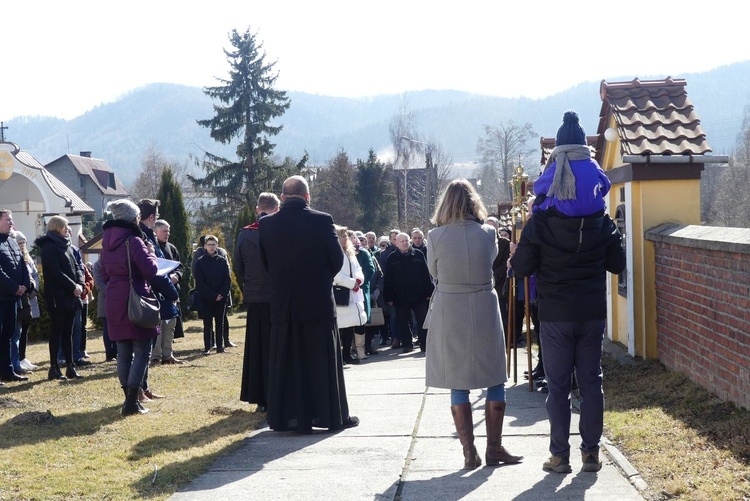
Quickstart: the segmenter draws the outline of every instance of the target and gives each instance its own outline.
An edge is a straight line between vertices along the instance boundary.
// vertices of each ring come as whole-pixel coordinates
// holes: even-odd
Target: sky
[[[275,61],[276,89],[342,97],[363,97],[430,89],[452,89],[493,96],[543,98],[584,82],[621,78],[662,78],[706,71],[728,64],[750,60],[750,44],[746,40],[748,4],[719,0],[699,4],[633,0],[625,2],[574,0],[567,1],[381,0],[377,2],[326,0],[207,0],[133,0],[126,2],[35,0],[17,0],[3,3],[1,36],[3,77],[0,87],[0,120],[39,115],[71,119],[149,83],[173,83],[201,87],[212,86],[229,73],[224,49],[230,48],[228,35],[232,29],[255,32],[269,61]]]

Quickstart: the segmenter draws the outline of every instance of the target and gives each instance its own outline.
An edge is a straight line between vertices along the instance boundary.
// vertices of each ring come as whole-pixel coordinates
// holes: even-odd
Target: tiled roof
[[[556,145],[556,141],[555,137],[550,138],[540,137],[541,152],[541,156],[540,165],[543,168],[546,164],[547,160],[552,152]],[[597,142],[600,136],[586,136],[587,144],[592,151],[592,153],[596,153]]]
[[[21,150],[15,156],[19,162],[38,171],[40,175],[55,195],[65,200],[66,206],[71,208],[72,213],[76,214],[91,213],[95,211],[88,205],[77,195],[36,160],[32,155],[25,151]]]
[[[643,81],[636,79],[631,81],[609,83],[603,80],[600,87],[602,102],[598,133],[602,148],[604,139],[604,132],[613,116],[620,141],[621,155],[702,155],[712,151],[705,139],[705,134],[700,125],[700,120],[687,96],[685,80],[668,78],[661,80]]]
[[[67,154],[50,163],[48,166],[54,169],[54,165],[66,159],[71,163],[79,174],[89,176],[104,195],[128,196],[129,194],[124,185],[114,173],[104,160],[95,158]],[[109,180],[111,174],[113,178],[113,182]]]

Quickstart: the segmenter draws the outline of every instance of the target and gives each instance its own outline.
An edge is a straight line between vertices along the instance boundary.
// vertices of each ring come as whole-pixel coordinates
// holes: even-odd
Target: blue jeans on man
[[[603,336],[605,329],[605,319],[589,321],[571,322],[559,322],[541,321],[540,334],[544,348],[542,356],[549,391],[546,401],[546,408],[550,423],[550,451],[552,455],[560,457],[569,457],[570,453],[569,437],[570,433],[571,411],[570,393],[571,389],[571,379],[574,369],[580,392],[580,412],[579,429],[582,440],[580,448],[584,453],[598,453],[603,427],[604,397],[602,383],[603,379],[601,365]]]
[[[22,330],[22,323],[17,320],[16,329],[11,340],[11,364],[15,373],[19,374],[23,374],[23,370],[20,364],[19,351],[19,344],[21,336]]]

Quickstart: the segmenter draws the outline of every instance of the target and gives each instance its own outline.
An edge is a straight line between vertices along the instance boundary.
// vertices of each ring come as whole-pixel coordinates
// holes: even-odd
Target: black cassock
[[[267,418],[270,428],[277,431],[294,430],[307,433],[312,427],[339,429],[349,417],[339,336],[335,320],[335,308],[332,291],[332,279],[341,268],[344,257],[330,215],[310,209],[305,200],[287,197],[278,213],[262,218],[259,223],[261,254],[270,276],[271,288],[271,322]]]

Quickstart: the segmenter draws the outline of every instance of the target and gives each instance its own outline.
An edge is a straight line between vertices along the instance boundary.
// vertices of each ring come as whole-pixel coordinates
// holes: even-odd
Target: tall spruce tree
[[[311,189],[311,205],[316,209],[330,214],[333,218],[335,223],[355,230],[358,219],[359,206],[356,199],[356,172],[346,152],[341,150],[334,158],[330,160],[325,168],[319,170]]]
[[[219,78],[220,86],[203,88],[206,94],[222,103],[213,105],[215,114],[214,118],[197,121],[199,125],[209,128],[211,137],[222,144],[228,144],[238,139],[236,161],[208,153],[200,163],[206,175],[202,178],[190,177],[197,189],[206,191],[216,199],[209,211],[216,221],[229,226],[224,229],[228,235],[232,229],[231,222],[245,205],[253,206],[259,193],[270,190],[279,183],[276,177],[283,177],[287,172],[283,165],[277,165],[271,157],[275,146],[269,139],[282,131],[282,125],[271,125],[272,120],[283,115],[290,105],[286,92],[273,89],[278,75],[274,70],[275,62],[267,64],[262,46],[248,28],[243,34],[233,30],[229,36],[232,49],[224,51],[230,67],[228,80]]]
[[[360,208],[357,224],[362,231],[374,231],[379,235],[384,234],[397,223],[398,217],[396,193],[390,170],[386,165],[379,161],[374,151],[370,148],[367,161],[357,160],[356,186],[358,203]]]
[[[190,226],[187,213],[183,201],[182,191],[174,176],[173,170],[168,166],[162,171],[161,180],[156,199],[160,200],[160,217],[170,224],[170,235],[169,240],[177,249],[186,272],[183,276],[180,292],[181,305],[187,305],[187,296],[189,291],[190,277],[190,268],[192,256],[190,238]]]

